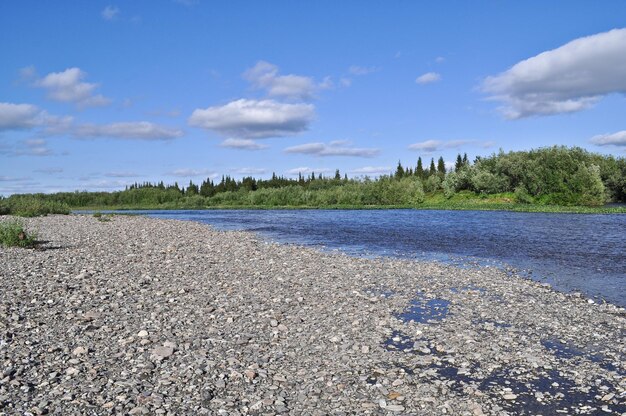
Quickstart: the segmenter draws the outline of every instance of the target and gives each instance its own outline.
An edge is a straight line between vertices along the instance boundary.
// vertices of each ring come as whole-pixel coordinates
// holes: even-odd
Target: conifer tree
[[[443,157],[441,157],[438,159],[437,168],[438,175],[441,176],[443,180],[444,175],[445,177],[446,170],[445,163]]]
[[[398,161],[398,163],[395,175],[396,178],[399,179],[403,177],[405,173],[404,169],[402,166],[400,161]]]
[[[458,154],[457,157],[455,165],[455,171],[459,172],[458,171],[464,166],[464,163],[462,158],[460,154]]]
[[[430,168],[429,169],[428,176],[430,176],[435,175],[437,171],[436,168],[434,160],[434,158],[431,158]]]
[[[418,157],[417,166],[416,165],[415,175],[421,179],[423,179],[425,175],[424,171],[421,157]]]

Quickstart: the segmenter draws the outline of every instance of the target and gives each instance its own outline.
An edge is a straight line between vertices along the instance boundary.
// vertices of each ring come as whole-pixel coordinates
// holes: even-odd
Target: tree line
[[[349,206],[353,207],[376,206],[417,206],[434,197],[452,201],[462,196],[472,195],[483,198],[496,198],[521,204],[571,206],[599,206],[609,202],[626,202],[626,159],[592,153],[581,148],[556,146],[527,151],[499,152],[486,157],[477,157],[471,162],[466,155],[458,155],[453,168],[447,170],[443,157],[431,158],[429,165],[425,167],[420,156],[414,164],[405,166],[399,161],[395,171],[374,179],[368,177],[350,178],[336,170],[334,175],[325,176],[321,173],[301,174],[296,178],[288,178],[274,174],[268,179],[258,179],[250,176],[238,179],[225,175],[218,181],[208,178],[197,184],[191,181],[186,185],[143,182],[132,184],[122,191],[108,192],[92,192],[82,191],[47,194],[15,195],[0,200],[0,208],[20,204],[28,199],[75,208],[97,207],[160,208],[197,208],[222,206],[241,207],[299,207]]]

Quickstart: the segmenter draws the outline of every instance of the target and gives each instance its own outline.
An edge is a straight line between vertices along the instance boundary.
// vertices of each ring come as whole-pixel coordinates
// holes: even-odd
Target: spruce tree
[[[437,170],[438,174],[442,177],[442,180],[444,176],[445,177],[446,170],[445,163],[443,157],[440,157],[438,160],[437,166]]]
[[[425,175],[424,176],[424,171],[421,157],[418,157],[417,166],[416,165],[415,175],[421,179],[423,179]]]
[[[435,175],[437,171],[436,168],[434,160],[434,158],[431,158],[430,168],[429,169],[428,176],[430,176]]]
[[[458,171],[464,166],[464,163],[462,158],[460,154],[458,154],[457,157],[455,165],[455,171],[459,172]]]
[[[399,179],[403,177],[405,172],[404,173],[404,169],[402,166],[400,161],[398,161],[398,165],[396,170],[395,177]]]

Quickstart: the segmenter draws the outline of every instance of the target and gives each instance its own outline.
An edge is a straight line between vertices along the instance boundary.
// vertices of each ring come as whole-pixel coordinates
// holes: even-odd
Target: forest
[[[399,161],[395,171],[377,178],[362,177],[349,178],[338,170],[331,177],[314,173],[296,178],[287,178],[273,174],[269,180],[246,177],[237,180],[227,175],[216,181],[209,178],[197,184],[190,181],[187,185],[156,183],[134,183],[122,191],[108,192],[77,191],[48,194],[16,194],[0,200],[0,213],[42,213],[68,212],[73,209],[189,209],[214,208],[351,208],[406,207],[421,208],[546,210],[541,207],[601,207],[608,203],[626,203],[626,159],[592,153],[581,148],[556,146],[526,151],[499,152],[486,157],[477,157],[472,161],[459,154],[453,169],[446,169],[443,158],[432,158],[425,164],[420,156],[414,165],[404,165]]]

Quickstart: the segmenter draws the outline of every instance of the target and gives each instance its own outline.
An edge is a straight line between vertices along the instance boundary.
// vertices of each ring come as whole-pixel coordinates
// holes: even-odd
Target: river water
[[[517,269],[524,276],[553,285],[556,289],[566,292],[579,291],[590,297],[626,307],[626,215],[594,215],[484,211],[392,210],[181,210],[177,211],[133,211],[154,217],[196,221],[209,224],[220,230],[245,230],[259,233],[263,238],[284,243],[292,243],[328,249],[338,249],[355,256],[388,256],[416,259],[435,260],[467,267],[478,265]]]

